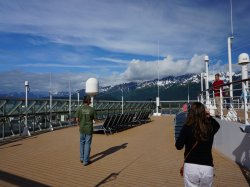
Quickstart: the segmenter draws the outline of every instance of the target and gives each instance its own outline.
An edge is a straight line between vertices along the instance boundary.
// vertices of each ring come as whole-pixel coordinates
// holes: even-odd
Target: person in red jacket
[[[221,80],[220,81],[220,76],[218,72],[216,75],[215,73],[215,80],[212,86],[214,92],[215,100],[216,108],[217,108],[215,112],[215,116],[220,117],[221,117],[221,102],[223,98],[220,97],[220,88],[222,88],[221,92],[222,91],[223,94],[223,89],[222,85],[225,83]]]

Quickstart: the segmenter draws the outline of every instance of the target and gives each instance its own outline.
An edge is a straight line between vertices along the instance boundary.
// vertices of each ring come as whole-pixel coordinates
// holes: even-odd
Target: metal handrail
[[[77,100],[72,100],[71,105],[69,105],[69,99],[54,99],[52,102],[52,109],[48,108],[49,99],[29,99],[30,106],[29,104],[27,110],[27,115],[28,121],[33,121],[33,124],[28,124],[31,130],[33,128],[33,133],[38,131],[45,130],[49,129],[48,123],[53,123],[53,128],[58,128],[71,125],[71,120],[74,121],[74,115],[70,116],[69,111],[70,110],[68,106],[71,106],[72,115],[75,112],[78,106],[77,104]],[[14,132],[14,136],[20,136],[22,130],[24,126],[23,122],[26,111],[24,107],[25,100],[19,99],[0,99],[0,103],[6,112],[3,112],[0,116],[2,119],[6,119],[10,121],[14,120],[15,122],[14,126],[7,125],[5,121],[0,121],[0,128],[2,125],[2,139],[12,135],[11,133],[5,135],[6,129],[11,128],[11,132]],[[99,101],[95,103],[97,114],[103,117],[113,113],[121,113],[121,101]],[[140,111],[144,108],[149,108],[149,102],[141,102],[126,101],[129,105],[134,106],[131,108],[126,108],[124,109],[126,113]],[[154,106],[149,109],[153,110]],[[98,105],[103,106],[98,108]]]
[[[236,115],[234,119],[231,119],[235,121],[239,121],[239,119],[237,113],[235,109],[244,109],[244,122],[242,122],[246,125],[249,125],[248,119],[248,99],[247,92],[249,91],[249,87],[246,86],[246,82],[250,81],[250,78],[246,79],[244,79],[235,81],[228,83],[220,85],[220,98],[222,98],[221,101],[221,107],[222,109],[225,105],[223,101],[223,99],[227,99],[229,103],[228,102],[229,106],[228,109]],[[212,107],[215,109],[215,104],[214,97],[215,99],[213,88],[211,88],[200,92],[200,99],[210,108],[210,112]],[[241,84],[242,82],[242,88],[237,88],[232,90],[234,94],[233,94],[234,96],[233,97],[227,96],[226,97],[224,96],[226,92],[230,92],[231,90],[228,89],[226,90],[221,89],[226,86],[232,85],[237,85]],[[225,120],[229,120],[228,118],[223,115],[220,115],[221,119]],[[207,91],[209,93],[209,97],[210,98],[206,99],[206,95]],[[241,107],[239,104],[241,99]],[[234,103],[234,101],[236,101],[239,103]],[[236,92],[237,95],[235,95]],[[241,94],[244,93],[246,94]]]

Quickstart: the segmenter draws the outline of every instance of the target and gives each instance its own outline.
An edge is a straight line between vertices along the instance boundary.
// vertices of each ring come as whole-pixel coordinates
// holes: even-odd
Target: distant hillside
[[[161,86],[159,90],[159,95],[162,101],[163,100],[183,100],[188,99],[188,85],[182,85],[174,84],[176,85],[172,85],[167,88]],[[151,100],[155,100],[158,94],[158,90],[156,85],[153,86],[135,89],[133,91],[125,92],[123,93],[124,99],[125,100],[135,100],[140,101]],[[110,91],[97,95],[96,99],[100,99],[100,100],[109,98],[112,100],[121,100],[122,94],[121,90],[112,90],[112,92]],[[189,89],[190,99],[197,99],[197,95],[199,94],[200,90],[200,84],[194,83],[190,83],[189,85]]]
[[[187,100],[189,91],[189,100],[195,100],[200,93],[201,87],[200,74],[185,74],[187,75],[175,76],[169,76],[162,78],[159,82],[159,95],[161,100]],[[151,100],[155,100],[158,94],[157,80],[155,80],[140,82],[133,82],[102,88],[100,93],[97,95],[96,99],[113,100],[121,100],[122,94],[123,89],[123,94],[124,100],[135,100],[140,101]],[[228,78],[226,73],[222,73],[222,78],[221,78],[224,82],[228,82]],[[233,76],[233,80],[237,80],[241,79],[240,74],[236,74]],[[214,77],[214,76],[213,74],[210,78],[210,88]]]
[[[154,80],[135,82],[131,82],[117,85],[113,86],[100,87],[98,95],[96,97],[97,100],[121,100],[123,94],[124,100],[136,100],[138,101],[153,100],[157,97],[158,93],[157,79]],[[189,91],[189,100],[195,100],[200,93],[201,87],[200,78],[200,74],[185,74],[187,75],[175,76],[168,76],[163,78],[159,80],[159,95],[161,100],[187,100]],[[18,93],[14,93],[4,94],[0,95],[1,98],[24,98],[26,94],[22,92]],[[38,98],[48,98],[50,93],[44,92],[36,92],[38,93],[31,92],[28,97],[37,99]],[[69,99],[69,93],[65,91],[53,94],[53,98],[62,99]],[[85,94],[85,90],[83,89],[72,93],[71,99],[77,99],[77,92],[79,92],[80,98],[81,100]],[[226,73],[222,73],[222,78],[225,82],[229,81]],[[232,80],[237,80],[241,79],[240,74],[235,74]],[[212,83],[214,74],[209,76],[210,84]]]

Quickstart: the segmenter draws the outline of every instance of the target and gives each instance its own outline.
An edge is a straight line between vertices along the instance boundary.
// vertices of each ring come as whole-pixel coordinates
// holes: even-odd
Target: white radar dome
[[[247,53],[241,53],[238,58],[238,64],[245,64],[250,63],[249,56]]]
[[[85,90],[86,94],[87,94],[91,96],[95,96],[98,92],[98,90],[99,84],[97,79],[95,78],[89,78],[86,82],[86,92]]]
[[[204,58],[205,62],[208,61],[209,61],[209,57],[206,55]]]
[[[27,81],[25,81],[25,86],[29,86],[29,82]]]

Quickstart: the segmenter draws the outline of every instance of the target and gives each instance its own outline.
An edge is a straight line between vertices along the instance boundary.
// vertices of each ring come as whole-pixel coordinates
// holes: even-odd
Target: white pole
[[[52,131],[53,131],[52,120],[52,85],[51,76],[51,72],[50,75],[50,121],[49,130]]]
[[[248,83],[246,82],[242,82],[242,88],[244,103],[244,112],[245,124],[249,124],[248,121],[248,108],[247,104],[248,90],[247,91],[248,85],[247,87]],[[243,64],[245,65],[242,65],[242,79],[247,79],[248,77],[248,73],[247,64]]]
[[[28,86],[30,86],[25,84],[25,127],[28,128],[27,119],[27,115],[28,101]]]
[[[23,136],[29,136],[31,135],[28,128],[28,120],[27,122],[28,114],[28,110],[27,112],[28,106],[28,98],[29,86],[29,82],[27,81],[25,81],[25,126],[22,133]]]
[[[233,37],[233,11],[232,0],[230,0],[231,14],[231,33]]]
[[[201,90],[203,93],[203,86],[204,88],[203,83],[203,77],[204,79],[203,75],[205,74],[201,73]]]
[[[158,109],[160,105],[159,102],[159,97],[156,97],[156,110],[157,116],[159,114],[159,110]]]
[[[159,40],[158,42],[158,53],[157,66],[158,82],[158,99],[159,97]]]
[[[231,83],[232,81],[232,62],[231,51],[233,36],[229,37],[228,38],[228,56],[229,70],[229,82]],[[230,96],[232,99],[233,95],[233,85],[234,84],[230,84]]]
[[[123,87],[122,89],[122,115],[124,112],[124,104],[123,91]]]
[[[249,56],[248,54],[244,53],[243,53],[239,55],[238,60],[238,64],[241,65],[242,65],[242,73],[241,71],[242,76],[242,80],[243,80],[248,78],[248,69],[247,64],[250,63]],[[245,124],[248,125],[249,125],[248,118],[248,108],[247,103],[248,91],[248,87],[247,87],[248,85],[247,80],[246,82],[242,82],[242,91],[244,102],[244,112]]]
[[[223,97],[222,91],[222,87],[221,86],[219,92],[220,90],[220,107],[221,105],[220,110],[220,118],[223,119],[223,101],[222,97]]]
[[[159,113],[160,100],[159,93],[159,40],[158,43],[158,52],[157,67],[157,80],[158,78],[157,83],[158,93],[156,99],[156,113],[153,114],[156,116],[161,116],[161,113]]]
[[[205,56],[206,71],[206,80],[205,84],[206,90],[206,102],[208,105],[209,101],[209,91],[208,93],[209,85],[209,76],[208,69],[209,57],[207,56]]]
[[[159,89],[159,40],[158,42],[158,52],[157,67],[157,75],[158,79],[157,83],[158,89],[158,95],[156,99],[156,103],[157,107],[156,110],[157,108],[156,112],[158,116],[160,116],[159,109],[160,104]]]
[[[158,114],[158,105],[159,97],[156,97],[156,114]]]
[[[189,102],[189,82],[188,84],[188,104]]]
[[[49,129],[54,130],[50,128],[53,126],[52,125],[52,94],[50,90],[50,124]]]
[[[233,33],[233,7],[232,0],[230,0],[230,8],[231,6],[230,12],[231,30],[231,37],[228,37],[228,55],[229,71],[229,82],[231,83],[232,81],[232,58],[231,54],[232,42],[233,38],[234,40]],[[230,87],[230,96],[232,100],[233,97],[233,85],[234,84],[230,84],[229,89]]]
[[[204,102],[203,99],[203,86],[204,88],[203,83],[204,76],[203,78],[204,74],[205,73],[201,73],[201,99],[200,97],[202,104]]]
[[[157,67],[157,84],[158,92],[156,102],[156,112],[158,115],[159,111],[158,112],[159,104],[159,40],[158,42],[158,52]]]
[[[242,90],[243,92],[244,98],[243,96],[244,102],[244,119],[245,117],[244,121],[245,119],[245,124],[248,125],[249,124],[248,121],[248,114],[247,99],[247,92],[246,88],[247,90],[246,86],[246,82],[241,83],[243,84]]]
[[[94,96],[91,96],[91,102],[90,106],[93,107],[94,105]]]
[[[122,95],[122,115],[124,112],[124,99]]]
[[[78,105],[78,107],[80,102],[78,101],[80,101],[79,92],[78,90],[77,95]]]
[[[71,90],[70,79],[69,82],[69,125],[71,125]]]

